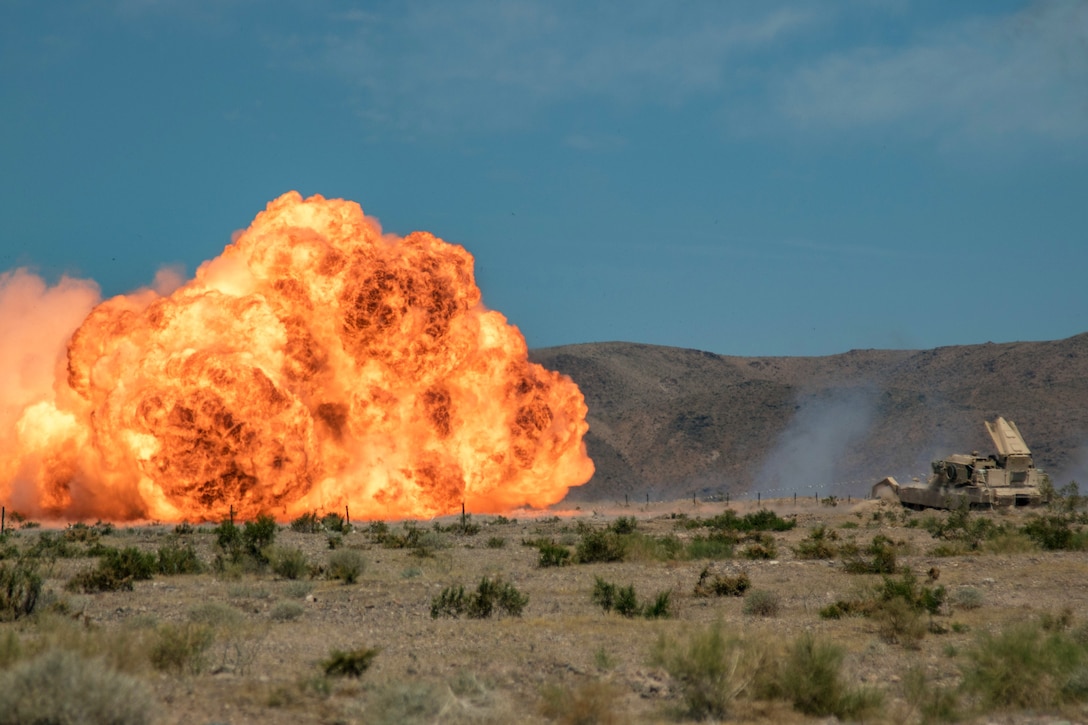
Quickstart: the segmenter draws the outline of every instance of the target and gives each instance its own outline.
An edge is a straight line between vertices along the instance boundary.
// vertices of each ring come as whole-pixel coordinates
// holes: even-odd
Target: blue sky
[[[229,0],[4,1],[0,8],[0,211],[0,270],[29,265],[51,280],[63,273],[96,279],[107,296],[148,284],[160,266],[179,263],[189,271],[216,254],[268,201],[288,190],[356,200],[391,233],[424,229],[471,250],[485,302],[521,328],[532,347],[619,339],[743,355],[823,355],[859,348],[928,348],[942,345],[1061,338],[1088,330],[1088,3],[1078,0],[1044,2],[887,0],[704,2],[443,1],[354,3]]]

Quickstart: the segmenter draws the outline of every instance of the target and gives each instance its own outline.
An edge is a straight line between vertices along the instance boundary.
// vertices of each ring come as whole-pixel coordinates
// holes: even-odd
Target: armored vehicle
[[[993,423],[985,422],[986,428],[997,450],[996,454],[984,458],[976,454],[955,454],[932,462],[932,472],[927,483],[901,485],[892,477],[886,477],[872,488],[873,497],[902,502],[904,506],[917,509],[927,508],[956,509],[965,503],[971,508],[1014,507],[1033,506],[1046,503],[1050,480],[1045,472],[1034,467],[1030,451],[1014,422],[998,417]]]

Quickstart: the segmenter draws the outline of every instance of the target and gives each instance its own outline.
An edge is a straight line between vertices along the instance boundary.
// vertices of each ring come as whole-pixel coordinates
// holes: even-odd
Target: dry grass
[[[971,714],[997,706],[982,686],[960,691],[974,658],[995,672],[994,656],[977,654],[983,633],[999,634],[1008,623],[1051,613],[1051,626],[1074,640],[1088,613],[1088,561],[1079,552],[1018,551],[1015,545],[953,557],[930,557],[935,540],[909,516],[868,503],[831,507],[781,502],[776,511],[799,522],[792,531],[772,532],[778,559],[742,559],[743,543],[729,560],[641,557],[636,560],[540,568],[538,549],[518,542],[543,538],[576,548],[586,526],[606,532],[614,517],[603,513],[492,524],[485,516],[476,535],[437,533],[423,522],[430,556],[417,556],[410,547],[386,548],[364,525],[343,534],[342,549],[328,551],[325,535],[279,529],[275,544],[323,567],[337,551],[356,551],[366,563],[350,586],[322,571],[293,580],[265,571],[213,572],[135,580],[132,592],[65,593],[64,582],[98,564],[92,557],[59,558],[42,567],[44,586],[36,614],[0,624],[0,671],[9,672],[52,651],[102,662],[103,669],[134,678],[156,704],[157,722],[258,722],[270,725],[345,721],[420,722],[437,716],[451,722],[610,722],[659,722],[689,708],[682,669],[652,655],[663,637],[673,652],[692,646],[689,637],[717,624],[723,643],[739,637],[785,654],[805,631],[833,650],[842,693],[879,691],[885,700],[881,713],[900,713],[909,722],[939,719],[951,708]],[[834,601],[873,598],[883,585],[880,574],[847,574],[840,559],[811,559],[797,553],[817,525],[838,533],[834,543],[865,549],[878,534],[897,542],[897,566],[912,570],[921,586],[932,569],[949,593],[948,607],[919,617],[927,631],[909,646],[889,642],[880,618],[848,615],[829,621],[818,612]],[[431,601],[447,587],[464,585],[468,595],[482,579],[508,582],[529,598],[520,617],[431,619]],[[685,521],[716,516],[723,507],[689,504],[617,510],[637,520],[632,535],[644,542],[674,537],[685,547],[707,529],[685,527]],[[720,712],[749,721],[805,721],[791,698],[750,687],[752,672],[707,699],[724,697]],[[592,597],[597,578],[632,588],[648,602],[655,592],[671,591],[670,619],[627,618],[605,613]],[[326,678],[320,664],[334,651],[360,643],[382,650],[359,678]],[[101,545],[154,552],[175,537],[172,526],[118,529],[100,535]],[[748,580],[747,597],[695,595],[701,580]],[[746,602],[758,590],[778,597],[778,614],[771,617],[745,615]],[[184,534],[204,564],[213,560],[215,537],[208,527]],[[1076,707],[1077,671],[1065,672],[1064,708]],[[33,547],[37,531],[21,529],[11,540],[20,549]],[[927,663],[923,678],[906,682],[904,674],[917,663]],[[759,670],[758,661],[743,660],[733,672]],[[1002,722],[1018,722],[1015,697]],[[211,632],[203,650],[199,639],[179,635]],[[151,666],[156,655],[180,665]],[[507,540],[505,547],[487,546],[494,536]],[[999,520],[1019,522],[1023,515],[1015,511]],[[389,524],[389,535],[404,533],[403,525]],[[1072,622],[1057,615],[1070,606]],[[812,657],[827,662],[822,649]]]

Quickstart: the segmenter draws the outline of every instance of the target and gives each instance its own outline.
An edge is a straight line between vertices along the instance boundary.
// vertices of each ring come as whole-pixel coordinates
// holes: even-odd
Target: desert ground
[[[106,696],[146,705],[112,721],[168,723],[672,722],[695,718],[744,722],[866,721],[903,723],[948,720],[1010,723],[1088,721],[1084,657],[1069,686],[1058,686],[1041,674],[1040,698],[994,699],[993,692],[966,686],[982,640],[1022,623],[1037,623],[1035,637],[1056,633],[1083,646],[1088,622],[1088,558],[1080,550],[1045,550],[1018,530],[1040,511],[971,512],[968,520],[976,532],[1004,526],[1001,537],[934,536],[949,513],[910,511],[875,500],[790,499],[714,503],[690,501],[602,506],[413,522],[341,522],[334,516],[309,534],[281,521],[261,557],[226,557],[214,525],[82,525],[59,528],[9,520],[2,564],[9,571],[33,552],[43,587],[33,611],[0,623],[0,676],[7,687],[0,722],[17,722],[3,712],[42,653],[72,650],[89,669],[115,677],[98,686]],[[767,677],[805,637],[842,655],[835,672],[840,687],[871,706],[837,711],[797,705],[796,693],[766,688]],[[204,571],[123,581],[117,591],[81,591],[78,575],[96,570],[104,549],[183,550],[191,546]],[[490,617],[431,615],[437,597],[462,585],[470,599],[482,578],[510,585],[525,598],[519,615],[497,607]],[[892,614],[880,609],[830,618],[826,610],[837,602],[876,602],[886,581],[911,580],[917,592],[942,590],[931,610]],[[764,509],[796,525],[785,531],[734,533],[729,553],[690,545],[716,531],[703,525],[728,509],[740,519]],[[684,676],[684,656],[716,628],[726,644],[723,672],[705,681],[722,706],[698,709],[698,674]],[[633,589],[643,604],[668,591],[667,617],[623,616],[594,602],[598,580]],[[576,563],[590,533],[603,532],[626,545],[623,561]],[[896,574],[850,573],[846,551],[864,565],[875,537],[894,553]],[[741,596],[696,595],[696,585],[705,570],[704,582],[749,580]],[[827,558],[803,558],[816,529],[839,551]],[[565,566],[540,566],[543,542],[571,552]],[[334,650],[358,665],[357,677],[336,670]],[[359,565],[357,576],[338,576],[337,562]]]

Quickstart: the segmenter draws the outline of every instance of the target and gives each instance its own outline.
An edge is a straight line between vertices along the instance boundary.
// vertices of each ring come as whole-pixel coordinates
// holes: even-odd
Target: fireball
[[[284,520],[311,510],[349,510],[363,518],[430,517],[461,509],[487,513],[554,504],[594,473],[582,440],[588,429],[584,399],[572,380],[530,362],[523,336],[500,313],[484,308],[473,275],[473,257],[463,248],[421,231],[402,238],[387,234],[353,202],[291,193],[274,200],[218,257],[201,265],[193,279],[167,293],[148,290],[99,303],[67,338],[47,387],[12,394],[0,387],[0,496],[25,512],[61,518],[212,520],[233,511],[245,519],[265,512]],[[0,306],[8,292],[22,276],[0,276]],[[0,360],[0,365],[23,370],[28,360]],[[50,345],[41,343],[31,352],[47,359]]]

